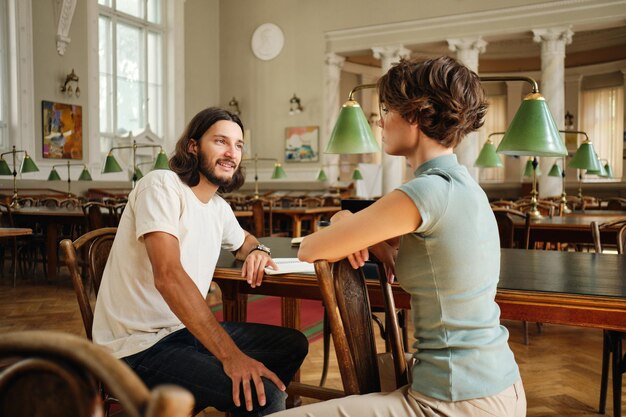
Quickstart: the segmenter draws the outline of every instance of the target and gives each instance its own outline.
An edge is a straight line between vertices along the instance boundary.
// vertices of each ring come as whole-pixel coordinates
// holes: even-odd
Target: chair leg
[[[610,331],[611,336],[612,354],[613,355],[612,362],[613,393],[613,413],[614,417],[621,417],[622,369],[622,338],[620,332]]]
[[[528,323],[527,321],[523,321],[523,333],[524,331],[523,340],[524,345],[528,345],[529,343],[529,336]]]
[[[325,308],[324,307],[323,322],[323,366],[322,373],[320,381],[319,386],[324,386],[325,382],[326,382],[329,365],[329,361],[330,339],[331,333],[329,319]]]
[[[601,379],[601,387],[599,403],[599,414],[605,414],[606,406],[606,400],[608,384],[609,367],[611,351],[611,341],[607,331],[605,330],[603,333],[603,347],[602,356]]]

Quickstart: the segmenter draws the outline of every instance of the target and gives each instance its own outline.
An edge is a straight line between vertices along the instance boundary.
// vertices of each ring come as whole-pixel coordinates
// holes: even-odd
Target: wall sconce
[[[284,169],[281,165],[276,158],[267,158],[259,157],[255,154],[252,158],[248,158],[242,159],[242,162],[254,161],[254,174],[255,188],[254,197],[255,199],[259,198],[258,177],[258,161],[270,161],[274,162],[274,168],[272,174],[271,179],[279,179],[286,178],[287,175]]]
[[[293,97],[289,100],[290,104],[290,105],[289,115],[299,114],[303,111],[303,107],[301,105],[301,100],[297,97],[295,93],[294,93]]]
[[[58,172],[55,168],[61,166],[67,166],[67,190],[68,198],[72,197],[71,189],[70,166],[82,166],[83,170],[78,178],[78,181],[92,181],[92,178],[88,170],[86,165],[81,163],[71,163],[68,160],[66,164],[56,164],[52,166],[52,169],[47,180],[50,181],[56,181],[61,180],[60,176]]]
[[[233,96],[233,98],[229,101],[228,105],[231,112],[237,115],[241,115],[241,113],[237,99]]]
[[[11,207],[16,209],[20,208],[18,200],[18,194],[16,184],[16,177],[18,173],[17,168],[16,153],[26,153],[19,171],[22,173],[30,173],[40,171],[36,165],[25,150],[17,150],[14,144],[12,150],[0,154],[0,175],[13,175],[13,195],[11,205]],[[3,157],[8,154],[12,154],[13,169],[11,170]]]
[[[71,73],[67,74],[65,81],[61,87],[60,91],[70,97],[74,94],[78,99],[80,96],[80,89],[78,85],[79,77],[75,73],[74,69],[72,69]],[[72,86],[74,83],[74,89]]]
[[[129,145],[113,147],[109,150],[102,172],[105,173],[121,172],[123,170],[113,155],[113,150],[124,149],[132,149],[132,174],[131,185],[133,189],[137,181],[143,176],[138,168],[138,165],[136,161],[136,150],[139,148],[159,148],[160,150],[155,161],[154,168],[152,169],[169,169],[168,159],[161,145],[145,144],[137,143],[133,139],[133,144]]]

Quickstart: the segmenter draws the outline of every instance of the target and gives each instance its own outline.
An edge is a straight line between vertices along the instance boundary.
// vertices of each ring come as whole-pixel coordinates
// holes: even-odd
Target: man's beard
[[[218,177],[215,173],[215,169],[213,166],[209,166],[209,162],[205,158],[201,151],[198,154],[198,169],[200,173],[206,177],[208,181],[215,185],[219,187],[228,187],[234,180],[234,175],[229,178],[222,178]]]

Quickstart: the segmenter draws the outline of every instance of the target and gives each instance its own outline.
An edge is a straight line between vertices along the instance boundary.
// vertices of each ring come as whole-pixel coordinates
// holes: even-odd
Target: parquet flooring
[[[520,367],[528,401],[528,417],[553,417],[570,416],[577,417],[598,416],[597,411],[599,392],[602,335],[600,330],[544,324],[541,335],[535,326],[530,326],[530,344],[526,347],[522,342],[522,325],[518,322],[503,322],[511,332],[510,343]],[[29,281],[19,280],[16,288],[11,287],[7,277],[0,284],[0,335],[5,332],[28,329],[48,329],[84,335],[80,314],[69,278],[61,276],[60,280],[52,284],[43,283],[41,279]],[[309,354],[302,368],[302,382],[315,384],[319,381],[322,359],[322,341],[318,340],[311,345]],[[331,365],[326,386],[341,388],[340,376],[334,358],[334,352],[331,347]],[[206,417],[221,416],[219,412],[207,408],[202,414]],[[611,393],[610,387],[606,416],[612,416]],[[626,403],[623,396],[623,409],[626,410]],[[313,400],[304,399],[305,403]]]

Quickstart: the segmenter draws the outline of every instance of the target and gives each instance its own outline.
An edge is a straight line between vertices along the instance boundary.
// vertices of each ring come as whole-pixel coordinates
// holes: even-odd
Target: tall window
[[[500,132],[504,132],[506,128],[506,95],[487,96],[489,107],[486,114],[484,124],[478,132],[479,136],[478,141],[480,151],[491,133]],[[504,167],[500,168],[479,168],[479,181],[498,182],[502,182],[505,177]],[[490,137],[496,148],[504,135],[495,135]],[[505,164],[506,163],[504,155],[499,155]]]
[[[624,86],[613,86],[586,90],[582,92],[581,109],[581,129],[587,133],[600,159],[606,159],[611,164],[615,178],[621,179],[623,174],[622,164],[624,121]],[[607,162],[602,160],[603,165]]]
[[[113,144],[113,139],[127,136],[129,132],[136,134],[144,130],[148,126],[161,138],[164,134],[164,43],[165,35],[165,26],[164,5],[162,0],[99,0],[99,93],[101,151],[106,152]]]
[[[8,137],[9,123],[9,78],[8,69],[9,65],[8,32],[8,7],[6,0],[0,0],[0,150],[8,149],[9,143]]]

